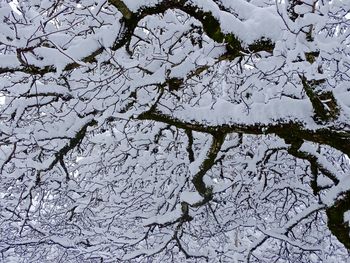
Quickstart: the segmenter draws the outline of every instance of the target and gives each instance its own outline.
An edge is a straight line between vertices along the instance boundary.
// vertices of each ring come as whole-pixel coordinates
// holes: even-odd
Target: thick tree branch
[[[132,18],[133,14],[130,10],[125,4],[122,0],[109,0],[109,3],[117,8],[122,14],[124,18],[128,20]]]
[[[342,198],[338,200],[337,200],[334,205],[326,209],[326,213],[328,218],[328,227],[334,236],[336,236],[339,241],[349,250],[350,250],[350,229],[349,222],[344,220],[344,216],[345,212],[350,211],[350,193],[349,191],[345,193],[344,192]]]
[[[199,170],[193,178],[192,181],[197,191],[204,199],[200,205],[204,205],[202,203],[206,203],[212,199],[212,193],[211,189],[206,186],[203,180],[203,178],[205,175],[212,167],[215,163],[215,160],[220,150],[222,145],[224,142],[226,134],[220,132],[216,132],[213,136],[213,140],[210,148],[208,152],[206,157],[202,163],[199,169]]]
[[[329,121],[334,119],[338,116],[339,112],[339,108],[335,99],[331,92],[325,92],[318,95],[315,91],[315,87],[324,81],[318,81],[316,84],[315,81],[308,81],[305,77],[301,76],[303,86],[306,94],[310,100],[312,104],[315,114],[314,119],[317,121]]]
[[[241,124],[228,124],[213,126],[215,125],[209,125],[193,122],[184,121],[162,113],[152,111],[148,111],[139,115],[136,119],[143,120],[152,120],[169,124],[182,129],[189,129],[194,131],[208,133],[214,135],[218,132],[224,133],[238,133],[262,135],[274,134],[281,138],[285,139],[290,143],[295,140],[303,140],[328,145],[350,156],[350,131],[345,131],[333,130],[329,128],[321,128],[314,130],[304,128],[303,125],[297,122],[292,122],[264,124],[257,123],[249,125]]]

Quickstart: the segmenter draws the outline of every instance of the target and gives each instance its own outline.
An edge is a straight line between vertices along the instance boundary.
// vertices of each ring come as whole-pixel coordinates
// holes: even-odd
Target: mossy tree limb
[[[320,84],[322,84],[322,81],[317,83],[314,81],[308,81],[305,77],[301,76],[302,83],[306,94],[310,100],[313,107],[315,113],[314,118],[316,122],[321,121],[327,122],[335,119],[339,114],[339,108],[335,99],[331,92],[324,92],[319,94],[315,91],[315,87]]]
[[[328,222],[327,224],[329,229],[332,233],[349,251],[350,249],[350,229],[349,222],[344,220],[344,213],[348,211],[350,211],[350,192],[348,191],[348,192],[344,193],[342,197],[334,203],[334,205],[326,209],[326,213],[328,218]]]
[[[222,145],[224,142],[226,135],[225,133],[218,132],[213,136],[213,140],[205,158],[199,168],[199,170],[194,176],[192,180],[192,182],[194,185],[198,193],[204,198],[203,202],[207,202],[211,200],[212,198],[212,189],[209,187],[207,187],[203,180],[203,178],[208,171],[212,168],[215,163],[215,161],[220,150]]]
[[[328,145],[350,156],[350,131],[335,127],[334,128],[306,129],[301,123],[295,122],[275,123],[265,124],[257,123],[249,125],[231,123],[233,124],[215,125],[208,125],[199,123],[195,121],[185,121],[169,115],[154,111],[146,111],[135,118],[142,120],[152,120],[169,124],[182,129],[188,129],[199,132],[208,133],[213,135],[219,132],[224,133],[237,133],[259,135],[273,134],[283,139],[289,138],[293,138],[296,140],[303,140],[321,144]]]

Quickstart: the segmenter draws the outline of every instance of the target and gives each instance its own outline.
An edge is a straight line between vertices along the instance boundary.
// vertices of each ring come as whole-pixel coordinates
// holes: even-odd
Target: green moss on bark
[[[345,222],[344,219],[344,213],[350,210],[350,192],[347,192],[344,197],[340,200],[336,201],[334,205],[326,210],[326,212],[328,219],[328,227],[334,236],[348,249],[350,249],[350,231],[349,222]]]

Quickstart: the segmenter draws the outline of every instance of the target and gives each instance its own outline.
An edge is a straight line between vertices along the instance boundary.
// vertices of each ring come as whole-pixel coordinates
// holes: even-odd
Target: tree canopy
[[[17,262],[228,262],[348,262],[350,244],[350,0],[171,0],[2,0],[0,7],[0,262]]]

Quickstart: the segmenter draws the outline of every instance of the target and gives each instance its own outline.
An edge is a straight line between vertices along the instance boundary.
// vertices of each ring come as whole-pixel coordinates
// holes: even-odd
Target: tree
[[[350,160],[350,40],[349,1],[341,0],[232,1],[226,0],[112,0],[106,1],[90,0],[0,1],[1,28],[0,49],[1,98],[0,113],[0,262],[197,262],[346,262],[350,245]]]

